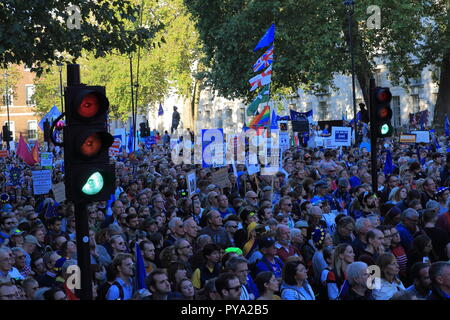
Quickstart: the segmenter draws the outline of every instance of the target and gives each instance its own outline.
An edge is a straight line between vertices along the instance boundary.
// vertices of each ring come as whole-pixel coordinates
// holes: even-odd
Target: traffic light
[[[65,87],[66,123],[64,130],[64,141],[66,196],[69,200],[77,202],[107,201],[115,189],[115,166],[109,163],[109,148],[113,142],[113,136],[107,132],[107,118],[109,106],[109,102],[105,94],[105,88],[100,86],[85,86],[81,85]]]
[[[146,137],[150,136],[150,129],[148,123],[149,122],[141,122],[140,125],[140,137]]]
[[[389,88],[383,87],[376,87],[373,92],[372,103],[373,101],[374,115],[374,120],[371,126],[373,126],[373,130],[375,130],[376,136],[382,138],[391,136],[393,132],[393,128],[391,124],[392,115],[393,115],[390,103],[392,99],[392,95]]]
[[[50,142],[50,124],[48,120],[49,119],[46,119],[43,124],[44,130],[44,141],[46,142]]]
[[[2,132],[3,141],[8,142],[13,140],[12,133],[12,131],[10,131],[7,125],[8,124],[5,124],[2,129],[3,129]]]

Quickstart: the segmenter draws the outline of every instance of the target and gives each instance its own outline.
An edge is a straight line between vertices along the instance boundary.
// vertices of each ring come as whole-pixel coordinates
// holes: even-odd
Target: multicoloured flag
[[[254,119],[250,122],[249,127],[263,126],[268,124],[269,123],[270,115],[270,108],[269,106],[265,106],[262,112],[256,116],[255,115]]]
[[[254,91],[255,90],[259,87],[262,87],[266,85],[271,83],[272,67],[272,65],[270,65],[265,71],[250,79],[249,82],[252,87],[250,91]]]
[[[260,49],[268,46],[274,42],[275,30],[275,24],[272,24],[270,28],[268,29],[264,35],[260,40],[257,45],[254,49],[254,53],[255,52]]]
[[[266,68],[272,64],[273,60],[274,47],[272,46],[259,58],[253,66],[253,71],[256,72],[263,70],[265,68]]]
[[[247,108],[247,116],[251,116],[255,114],[260,104],[264,103],[269,101],[270,97],[270,85],[268,84],[263,87],[259,92],[257,96],[253,101]]]

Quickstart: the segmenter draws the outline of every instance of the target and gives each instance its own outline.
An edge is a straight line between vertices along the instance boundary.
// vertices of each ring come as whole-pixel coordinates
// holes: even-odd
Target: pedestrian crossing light
[[[107,131],[108,125],[108,118],[109,102],[105,94],[105,87],[99,86],[92,86],[78,85],[65,88],[66,110],[66,126],[64,130],[64,141],[66,192],[66,197],[75,202],[83,202],[104,201],[109,199],[111,194],[114,193],[115,175],[114,165],[110,164],[109,149],[113,142],[113,136]]]
[[[376,87],[374,90],[372,99],[375,110],[375,121],[371,124],[375,127],[372,129],[376,130],[376,136],[382,138],[391,136],[393,133],[393,128],[391,124],[392,114],[392,110],[390,104],[392,99],[392,95],[389,88],[383,87]]]

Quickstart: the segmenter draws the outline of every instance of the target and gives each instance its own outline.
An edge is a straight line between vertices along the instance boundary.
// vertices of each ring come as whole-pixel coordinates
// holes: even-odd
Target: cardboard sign
[[[60,183],[53,185],[52,189],[55,197],[55,201],[59,203],[60,203],[66,200],[65,190],[65,186],[64,182],[60,182]]]
[[[333,142],[332,144],[337,147],[342,146],[351,146],[351,128],[349,127],[332,127],[332,136]]]
[[[196,183],[196,178],[195,171],[191,171],[193,172],[189,172],[186,176],[187,178],[188,189],[190,198],[193,194],[194,194],[197,188]]]
[[[52,188],[52,182],[51,178],[52,178],[51,170],[40,170],[38,171],[32,171],[33,188],[34,194],[34,195],[47,194]]]
[[[222,168],[212,174],[211,179],[213,184],[217,185],[220,188],[230,187],[231,185],[228,174],[228,168],[226,167],[224,168]]]
[[[404,134],[400,135],[400,143],[416,143],[416,135],[414,134]]]

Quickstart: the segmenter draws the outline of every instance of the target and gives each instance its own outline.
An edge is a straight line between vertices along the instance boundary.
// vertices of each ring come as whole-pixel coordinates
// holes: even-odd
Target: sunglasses
[[[238,286],[234,287],[228,288],[229,291],[233,290],[237,290],[241,289],[241,286]]]

